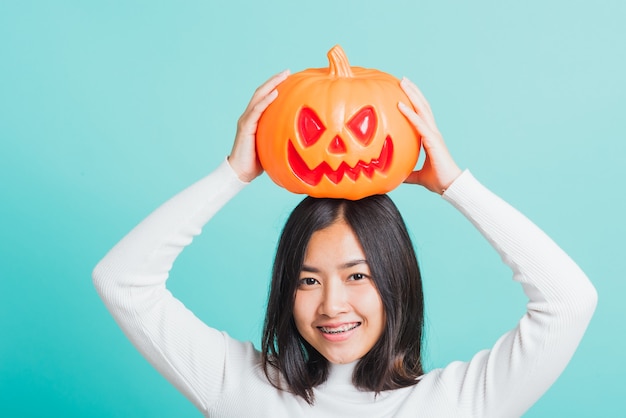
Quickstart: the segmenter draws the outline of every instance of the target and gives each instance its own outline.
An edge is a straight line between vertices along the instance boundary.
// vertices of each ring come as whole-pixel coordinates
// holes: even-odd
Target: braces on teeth
[[[325,333],[332,334],[336,334],[346,332],[356,328],[356,327],[360,325],[358,323],[351,326],[346,327],[342,327],[338,329],[334,330],[329,329],[324,327],[320,327],[321,330]]]

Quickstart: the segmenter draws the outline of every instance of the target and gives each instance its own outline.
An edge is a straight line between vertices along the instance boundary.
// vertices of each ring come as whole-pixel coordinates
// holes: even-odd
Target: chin
[[[347,364],[359,361],[362,357],[363,356],[349,355],[324,355],[327,361],[333,364]]]

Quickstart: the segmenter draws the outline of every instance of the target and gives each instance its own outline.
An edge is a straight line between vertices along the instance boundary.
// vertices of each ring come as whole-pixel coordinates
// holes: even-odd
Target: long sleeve
[[[468,363],[454,362],[438,374],[449,396],[462,411],[471,411],[471,416],[490,417],[509,417],[522,415],[549,387],[559,376],[574,353],[589,323],[597,302],[596,291],[580,268],[546,235],[524,216],[480,184],[467,170],[453,184],[443,196],[469,219],[499,253],[504,261],[513,271],[513,279],[519,282],[529,299],[526,313],[515,328],[500,338],[492,348],[479,353]]]
[[[165,285],[174,261],[186,245],[190,244],[194,236],[198,235],[206,222],[231,198],[245,186],[224,161],[214,172],[178,194],[156,210],[129,233],[102,259],[93,272],[94,284],[109,310],[126,335],[143,355],[170,381],[201,410],[206,410],[209,405],[216,400],[223,387],[223,373],[227,340],[224,334],[205,325],[170,294]]]
[[[165,285],[175,259],[200,231],[210,217],[244,186],[226,162],[211,174],[169,200],[143,221],[110,251],[93,271],[94,282],[106,305],[129,339],[148,360],[207,416],[260,416],[283,417],[307,416],[444,417],[513,417],[522,415],[558,377],[575,351],[593,313],[597,298],[595,290],[579,267],[549,238],[529,220],[485,188],[466,170],[447,190],[444,197],[463,213],[498,251],[529,298],[526,312],[516,327],[501,337],[491,349],[479,352],[468,362],[454,362],[443,368],[430,371],[416,385],[378,394],[359,391],[350,384],[349,369],[345,383],[339,375],[332,374],[327,383],[316,388],[316,405],[310,406],[300,398],[274,388],[264,376],[257,351],[251,345],[238,342],[224,334],[205,325],[170,294]]]

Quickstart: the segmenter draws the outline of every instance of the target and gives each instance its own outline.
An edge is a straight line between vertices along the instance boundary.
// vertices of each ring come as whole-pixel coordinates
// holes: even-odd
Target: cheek
[[[384,327],[386,316],[382,300],[378,291],[374,285],[358,297],[358,301],[362,312],[367,315],[371,324],[378,327]]]
[[[313,320],[315,311],[313,299],[309,293],[312,292],[305,292],[297,291],[294,302],[293,313],[294,320],[299,331],[302,335],[302,331],[308,322],[308,325]]]

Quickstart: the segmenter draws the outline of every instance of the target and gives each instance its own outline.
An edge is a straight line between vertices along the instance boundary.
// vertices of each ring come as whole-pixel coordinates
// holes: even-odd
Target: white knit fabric
[[[573,355],[593,313],[597,298],[596,291],[582,271],[556,244],[526,218],[485,188],[466,170],[447,190],[444,197],[471,221],[499,253],[528,297],[527,311],[515,328],[501,337],[491,349],[479,352],[468,362],[454,362],[443,368],[430,371],[414,386],[378,394],[358,391],[350,382],[354,364],[333,366],[328,381],[315,389],[315,404],[310,406],[300,398],[274,388],[264,377],[259,353],[251,344],[237,341],[203,323],[166,289],[168,274],[177,256],[218,210],[244,186],[225,161],[214,172],[169,200],[138,225],[110,251],[94,270],[94,283],[106,305],[124,332],[142,354],[206,416],[215,417],[475,417],[514,417],[522,415],[555,381]]]

